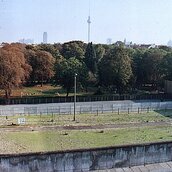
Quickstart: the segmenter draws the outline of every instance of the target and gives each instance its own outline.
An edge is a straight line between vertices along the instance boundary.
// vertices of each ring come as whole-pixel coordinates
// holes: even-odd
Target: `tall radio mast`
[[[87,22],[88,24],[88,44],[90,41],[90,27],[91,23],[90,10],[90,0],[89,1],[89,14]]]

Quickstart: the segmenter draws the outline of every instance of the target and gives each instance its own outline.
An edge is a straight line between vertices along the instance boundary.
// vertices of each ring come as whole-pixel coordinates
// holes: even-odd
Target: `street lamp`
[[[77,73],[75,73],[74,78],[74,112],[73,121],[75,121],[76,107],[76,81]]]

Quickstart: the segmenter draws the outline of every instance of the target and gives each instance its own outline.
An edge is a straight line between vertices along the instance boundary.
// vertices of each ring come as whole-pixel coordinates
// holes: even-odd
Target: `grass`
[[[51,151],[75,149],[86,148],[90,148],[120,145],[138,143],[142,143],[158,141],[166,141],[172,139],[172,127],[162,126],[164,127],[146,127],[134,129],[135,128],[121,129],[102,130],[68,131],[45,131],[17,132],[13,132],[3,133],[3,139],[7,142],[11,142],[13,146],[13,144],[18,145],[19,149],[15,150],[15,152],[19,151],[20,152],[32,152]],[[5,153],[12,153],[10,147]],[[3,153],[3,146],[0,147],[1,153]],[[0,134],[0,140],[2,139]]]
[[[46,84],[41,87],[41,85],[37,85],[28,87],[17,88],[12,90],[12,94],[11,97],[26,97],[33,96],[37,97],[52,96],[66,96],[66,90],[64,89],[60,86],[55,86],[48,84]],[[88,92],[86,92],[82,90],[77,90],[77,95],[93,95],[96,90],[96,88],[92,89],[91,87]],[[0,96],[4,96],[4,90],[0,90]],[[73,96],[74,95],[74,91],[72,89],[71,92],[70,91],[69,96]]]
[[[76,117],[76,122],[73,122],[73,115],[61,115],[57,114],[41,115],[40,114],[34,115],[29,115],[21,116],[23,115],[9,116],[7,120],[6,117],[0,117],[0,125],[3,126],[8,125],[12,123],[17,124],[18,117],[19,118],[23,118],[23,116],[26,120],[26,125],[57,125],[61,126],[68,125],[80,125],[84,126],[89,125],[98,125],[119,124],[133,123],[154,122],[170,121],[172,117],[172,110],[165,111],[161,110],[159,111],[152,111],[148,113],[147,112],[137,113],[133,113],[129,114],[125,113],[121,114],[114,113],[100,114],[99,115],[93,114],[77,114]]]
[[[51,123],[52,115],[43,115],[45,116],[33,115],[25,116],[26,121],[30,121],[29,125],[31,128],[27,128],[28,131],[21,130],[17,127],[12,126],[12,130],[0,128],[0,154],[7,153],[14,153],[37,152],[48,151],[67,150],[72,149],[91,148],[121,145],[152,142],[161,141],[168,141],[172,140],[172,128],[169,122],[168,127],[165,123],[160,126],[144,126],[138,125],[134,127],[130,127],[130,123],[137,122],[151,122],[166,121],[170,122],[172,115],[172,110],[168,111],[159,111],[139,114],[135,113],[131,114],[102,114],[97,116],[92,114],[86,114],[76,115],[77,122],[72,121],[73,119],[73,115],[56,115]],[[51,127],[43,130],[39,129],[39,130],[31,126],[51,125],[55,125],[62,126],[68,125],[66,126],[101,125],[102,129],[74,130],[65,130],[63,129],[59,130]],[[103,128],[104,124],[124,124],[122,123],[129,124],[124,128]],[[17,122],[17,118],[23,116],[13,116],[6,119],[0,117],[0,124],[5,121],[5,120],[9,122],[13,121]],[[19,130],[14,130],[17,128]]]

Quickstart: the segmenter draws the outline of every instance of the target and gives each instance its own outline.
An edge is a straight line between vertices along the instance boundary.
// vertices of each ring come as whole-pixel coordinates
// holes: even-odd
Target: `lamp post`
[[[77,74],[75,72],[74,79],[74,112],[73,121],[75,121],[76,107],[76,80]]]

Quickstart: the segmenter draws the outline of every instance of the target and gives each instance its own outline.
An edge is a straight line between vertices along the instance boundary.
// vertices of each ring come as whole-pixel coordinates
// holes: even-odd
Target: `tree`
[[[43,81],[46,81],[52,78],[54,74],[54,64],[55,60],[51,54],[45,51],[43,51],[37,50],[36,52],[31,50],[30,49],[27,53],[27,56],[29,63],[32,67],[32,72],[30,76],[30,80],[35,83],[36,81],[41,83],[41,87],[43,85]]]
[[[102,86],[115,86],[120,93],[125,86],[126,86],[130,79],[132,75],[131,60],[127,53],[125,48],[121,46],[116,47],[116,46],[110,49],[109,50],[102,59],[99,64],[99,81]]]
[[[49,53],[56,59],[58,59],[60,55],[60,54],[59,50],[54,46],[56,45],[48,44],[40,44],[36,46],[35,49],[35,50],[39,50],[48,52]]]
[[[70,57],[74,57],[80,61],[82,61],[84,57],[85,50],[85,46],[83,42],[79,41],[73,41],[65,43],[62,46],[61,52],[60,50],[62,56],[67,59],[72,58]]]
[[[103,57],[105,53],[105,48],[101,45],[103,44],[97,44],[93,46],[95,47],[94,48],[96,56],[96,62],[98,63]]]
[[[97,62],[96,55],[92,42],[90,43],[88,43],[85,54],[85,60],[84,58],[85,63],[88,68],[90,72],[92,72],[93,75],[96,76],[97,70]]]
[[[141,66],[140,66],[142,71],[142,75],[140,79],[142,80],[142,83],[150,83],[155,84],[159,81],[161,80],[162,76],[160,71],[160,67],[162,60],[166,53],[162,50],[158,49],[148,49],[143,55],[143,57],[141,61]]]
[[[70,91],[74,85],[74,76],[76,72],[77,74],[77,83],[79,83],[83,86],[85,86],[88,76],[88,72],[86,67],[84,63],[79,61],[79,60],[73,57],[68,59],[62,58],[56,61],[55,66],[55,74],[54,81],[55,79],[57,86],[58,84],[62,86],[63,86],[64,89],[66,89],[67,95],[65,96],[68,96]]]
[[[29,76],[30,70],[31,72],[31,67],[28,65],[23,52],[24,48],[22,45],[16,44],[11,44],[7,45],[6,45],[0,49],[0,88],[5,90],[5,96],[7,100],[10,96],[13,88],[17,87],[23,83]],[[20,48],[22,47],[23,49]]]
[[[161,67],[160,66],[161,73],[164,78],[168,80],[172,80],[172,53],[168,53],[162,60]]]
[[[138,88],[142,84],[144,75],[143,71],[142,60],[144,54],[146,50],[144,49],[140,49],[136,48],[133,50],[135,50],[133,54],[132,55],[132,63],[133,79],[133,85]]]

